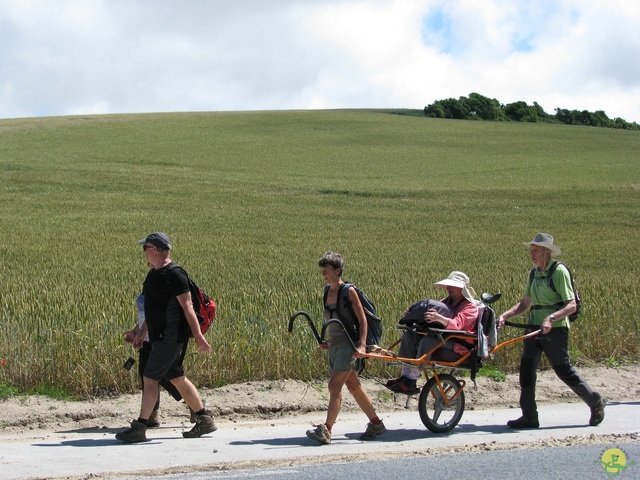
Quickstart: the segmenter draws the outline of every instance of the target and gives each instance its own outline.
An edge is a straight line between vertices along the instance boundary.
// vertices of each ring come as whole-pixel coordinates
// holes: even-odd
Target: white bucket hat
[[[561,252],[560,248],[554,244],[554,240],[552,236],[548,234],[544,233],[538,233],[534,239],[530,242],[523,242],[523,244],[528,246],[533,245],[541,246],[550,250],[552,255],[559,255]]]
[[[434,283],[434,285],[440,288],[446,288],[447,286],[451,286],[461,288],[463,296],[470,302],[474,302],[475,292],[473,288],[468,285],[470,281],[469,277],[465,273],[458,271],[453,271],[447,278],[438,282]]]

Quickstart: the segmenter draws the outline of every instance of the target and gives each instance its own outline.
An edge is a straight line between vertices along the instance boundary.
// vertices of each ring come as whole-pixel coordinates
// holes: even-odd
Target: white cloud
[[[634,0],[531,0],[269,0],[204,1],[188,0],[98,0],[90,1],[0,0],[0,117],[155,111],[173,111],[407,107],[420,109],[435,100],[477,92],[505,103],[521,100],[540,103],[549,114],[557,107],[606,111],[609,116],[640,122],[640,28],[640,4]]]

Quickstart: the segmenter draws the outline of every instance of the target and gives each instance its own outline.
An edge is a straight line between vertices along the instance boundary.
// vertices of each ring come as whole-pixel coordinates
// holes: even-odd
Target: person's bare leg
[[[186,404],[195,412],[201,411],[204,407],[202,400],[195,386],[184,376],[169,380],[177,389],[183,398]]]
[[[158,381],[153,380],[147,377],[143,377],[143,390],[140,414],[140,418],[145,419],[149,419],[156,405],[159,395],[159,385]]]
[[[342,390],[345,383],[351,372],[333,372],[328,383],[328,388],[330,396],[326,419],[325,423],[330,430],[335,423],[341,408],[342,400]]]
[[[370,398],[362,386],[360,381],[355,371],[352,370],[346,380],[346,386],[356,402],[368,418],[371,419],[378,417],[373,406]]]

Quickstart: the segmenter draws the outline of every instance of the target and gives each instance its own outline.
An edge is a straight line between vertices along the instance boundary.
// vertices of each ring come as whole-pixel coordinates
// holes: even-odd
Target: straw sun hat
[[[434,285],[440,288],[445,288],[449,286],[457,287],[462,289],[462,293],[465,298],[471,302],[474,302],[475,292],[473,288],[468,285],[470,281],[469,277],[465,273],[458,271],[453,271],[447,278],[438,282],[434,283]]]
[[[538,233],[534,239],[530,242],[523,242],[523,245],[535,245],[540,246],[546,248],[550,250],[552,255],[559,255],[561,252],[560,248],[554,244],[554,240],[552,236],[546,233]]]

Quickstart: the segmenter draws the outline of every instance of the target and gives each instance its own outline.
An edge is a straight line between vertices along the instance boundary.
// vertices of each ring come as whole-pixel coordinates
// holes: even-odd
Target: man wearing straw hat
[[[558,264],[549,276],[553,263],[550,258],[561,253],[552,236],[545,233],[538,233],[532,242],[522,242],[530,248],[530,257],[535,267],[521,299],[518,303],[501,315],[498,320],[498,327],[502,327],[507,319],[529,312],[529,324],[541,329],[542,335],[525,340],[520,365],[520,405],[523,416],[506,424],[510,427],[516,429],[539,427],[538,413],[535,398],[536,371],[542,354],[544,352],[557,376],[566,384],[591,408],[590,426],[597,426],[603,421],[606,402],[602,396],[594,391],[571,364],[568,351],[569,323],[568,316],[576,311],[576,302],[569,272],[563,264]]]

